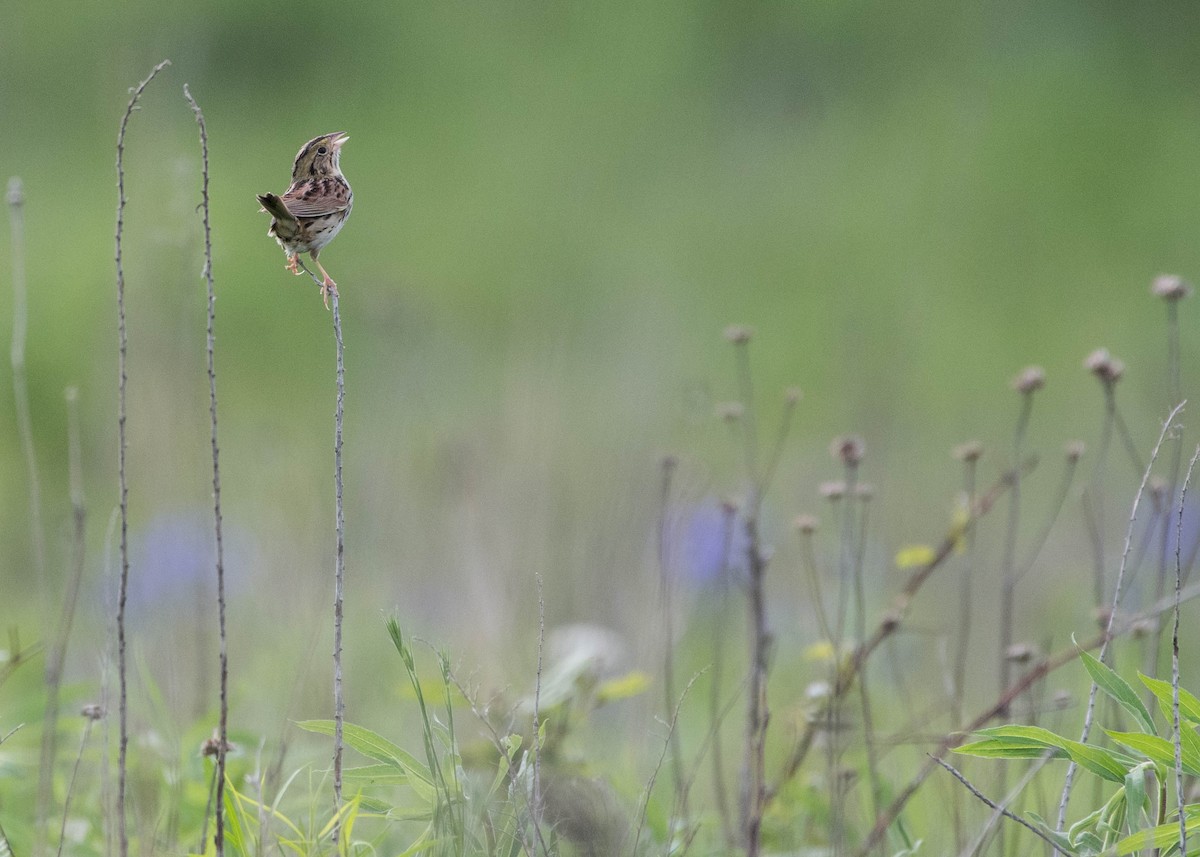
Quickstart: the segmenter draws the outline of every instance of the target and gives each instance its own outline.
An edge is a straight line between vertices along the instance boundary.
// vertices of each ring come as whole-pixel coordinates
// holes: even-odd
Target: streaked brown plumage
[[[318,260],[319,253],[338,233],[351,212],[353,200],[352,190],[340,170],[340,148],[349,137],[343,131],[314,138],[302,147],[294,161],[291,186],[281,195],[270,193],[257,195],[263,209],[273,217],[268,233],[283,247],[288,260],[286,269],[295,274],[302,274],[298,257],[300,253],[308,253],[322,275],[321,293],[327,308],[329,293],[336,294],[336,284]]]

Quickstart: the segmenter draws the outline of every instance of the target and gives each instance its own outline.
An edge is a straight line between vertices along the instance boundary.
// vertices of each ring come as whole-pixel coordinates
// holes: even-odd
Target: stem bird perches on
[[[127,333],[125,307],[125,289],[122,246],[126,200],[124,186],[124,143],[128,123],[144,90],[163,69],[170,65],[170,60],[164,60],[154,67],[148,76],[134,88],[119,126],[116,161],[118,197],[115,239],[115,254],[118,320],[118,458],[120,529],[120,567],[117,619],[119,694],[119,720],[117,813],[119,852],[120,857],[128,856],[128,838],[125,813],[128,731],[126,649],[125,618],[129,569],[128,530],[128,491],[126,468],[127,443],[126,434]]]
[[[202,158],[202,183],[201,188],[205,258],[202,274],[207,286],[207,326],[206,349],[210,399],[210,438],[211,442],[214,525],[219,641],[220,712],[216,745],[215,827],[214,846],[217,857],[224,856],[224,808],[223,804],[228,737],[228,664],[222,520],[215,362],[215,293],[213,276],[209,186],[208,138],[203,112],[185,83],[183,88],[185,97],[194,113],[198,125]]]
[[[335,548],[334,639],[334,679],[335,737],[333,758],[335,802],[339,812],[342,804],[342,760],[344,745],[344,727],[345,709],[342,664],[342,643],[345,564],[344,559],[344,540],[345,530],[343,496],[343,467],[342,462],[344,395],[344,350],[340,318],[338,293],[334,290],[331,295],[332,318],[336,347],[336,389],[334,463],[336,544]],[[338,853],[341,853],[341,823],[335,827],[334,839]]]

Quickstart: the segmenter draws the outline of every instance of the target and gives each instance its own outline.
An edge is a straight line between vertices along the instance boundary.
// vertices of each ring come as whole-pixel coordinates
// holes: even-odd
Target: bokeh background
[[[30,641],[44,637],[44,596],[62,591],[69,530],[63,389],[79,387],[89,516],[87,581],[71,675],[87,693],[104,648],[114,562],[109,520],[116,503],[115,135],[129,89],[163,58],[172,59],[131,121],[126,152],[132,597],[137,648],[173,710],[191,717],[210,711],[215,645],[208,569],[209,461],[198,137],[181,89],[187,82],[208,117],[223,479],[229,559],[235,722],[266,732],[290,718],[326,716],[333,533],[332,455],[334,356],[331,321],[310,281],[289,277],[253,194],[286,187],[295,150],[319,132],[349,131],[342,165],[356,192],[353,218],[322,259],[340,285],[346,344],[346,466],[349,689],[352,713],[386,711],[395,668],[380,617],[394,610],[413,631],[446,645],[488,684],[527,687],[536,641],[534,574],[544,576],[548,625],[589,622],[616,629],[640,663],[661,643],[654,552],[662,455],[679,455],[678,508],[702,510],[744,490],[740,450],[713,409],[737,394],[726,324],[749,324],[759,426],[768,438],[790,385],[805,391],[767,508],[766,536],[784,552],[794,514],[823,511],[816,486],[839,472],[826,450],[832,436],[854,430],[869,447],[863,474],[877,489],[871,556],[885,597],[890,556],[901,543],[934,539],[945,529],[959,477],[950,447],[976,437],[991,449],[988,474],[1003,466],[1019,401],[1007,383],[1027,363],[1046,367],[1029,443],[1054,461],[1065,439],[1095,440],[1103,401],[1081,360],[1105,345],[1129,364],[1121,394],[1132,435],[1146,449],[1167,409],[1164,308],[1148,291],[1157,273],[1197,273],[1199,6],[1105,2],[486,3],[130,2],[115,4],[11,6],[0,34],[0,174],[24,179],[29,299],[28,374],[51,562],[41,590],[31,571],[27,478],[9,392],[0,407],[0,621]],[[774,577],[776,620],[786,634],[811,641],[798,574]],[[1182,305],[1184,387],[1195,364],[1194,307]],[[1080,517],[1069,513],[1058,556],[1083,556]],[[11,318],[10,246],[0,241],[0,305]],[[1125,467],[1115,497],[1130,497],[1137,478]]]

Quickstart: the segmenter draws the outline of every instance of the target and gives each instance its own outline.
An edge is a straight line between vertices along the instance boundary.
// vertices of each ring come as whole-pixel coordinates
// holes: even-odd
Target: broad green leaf
[[[1073,761],[1104,779],[1121,784],[1129,769],[1135,764],[1134,760],[1126,758],[1107,750],[1067,739],[1041,727],[1017,725],[1006,725],[978,730],[975,734],[1020,748],[1030,749],[1040,746],[1044,749],[1056,748],[1065,751]],[[1010,758],[1032,758],[1028,755],[1010,756]]]
[[[395,766],[411,776],[426,783],[432,783],[432,778],[427,768],[412,755],[384,737],[368,729],[346,722],[343,726],[343,736],[347,745],[361,754],[376,761]],[[308,731],[331,736],[334,734],[334,720],[310,720],[298,722],[297,726]]]
[[[360,780],[379,785],[401,785],[409,783],[410,777],[403,771],[390,764],[376,764],[347,768],[343,772],[343,778],[349,781]]]
[[[1140,831],[1119,841],[1116,846],[1118,855],[1127,855],[1145,849],[1153,848],[1159,850],[1178,844],[1179,830],[1178,818],[1173,822]],[[1193,834],[1200,830],[1200,817],[1195,816],[1188,812],[1185,824],[1190,843]]]
[[[1067,758],[1068,754],[1064,750],[1048,747],[1043,744],[1023,744],[991,738],[980,741],[973,742],[954,748],[954,752],[965,755],[986,758],[1019,759],[1039,759],[1048,752],[1052,753],[1052,758]]]
[[[1113,740],[1143,755],[1147,758],[1169,770],[1174,768],[1175,760],[1174,745],[1170,740],[1153,735],[1146,735],[1142,733],[1129,733],[1104,730]],[[1182,750],[1181,759],[1185,772],[1193,776],[1200,776],[1200,758],[1185,746]]]
[[[1070,839],[1066,836],[1056,830],[1044,820],[1041,816],[1031,810],[1027,814],[1030,820],[1050,839],[1054,842],[1058,850],[1065,854],[1074,855],[1077,853]]]
[[[1155,734],[1154,724],[1149,711],[1130,685],[1113,670],[1086,651],[1080,651],[1080,656],[1087,670],[1098,687],[1102,690],[1135,718],[1142,730],[1148,734]]]
[[[1172,719],[1170,714],[1172,706],[1173,695],[1171,683],[1138,673],[1141,680],[1160,702],[1166,712],[1168,721]],[[1179,691],[1180,713],[1181,720],[1185,719],[1194,724],[1200,724],[1200,698],[1181,687]]]

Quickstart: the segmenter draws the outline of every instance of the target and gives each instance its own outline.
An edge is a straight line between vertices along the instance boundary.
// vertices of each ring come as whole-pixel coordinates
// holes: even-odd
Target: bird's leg
[[[299,262],[298,254],[289,254],[287,257],[288,261],[285,269],[296,275],[300,275]]]
[[[328,299],[330,295],[337,295],[337,285],[314,255],[312,260],[324,278],[321,287],[321,292],[326,309],[329,309]]]

